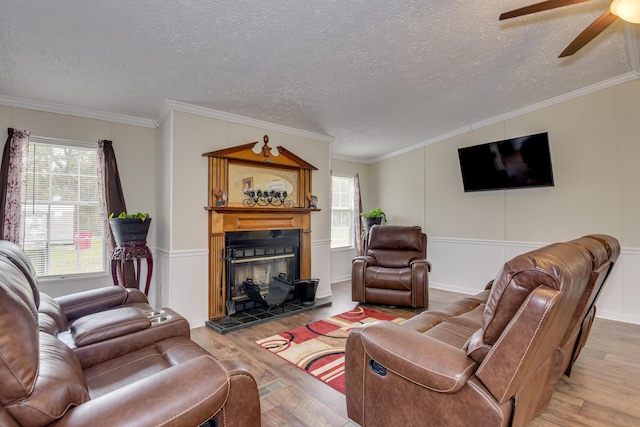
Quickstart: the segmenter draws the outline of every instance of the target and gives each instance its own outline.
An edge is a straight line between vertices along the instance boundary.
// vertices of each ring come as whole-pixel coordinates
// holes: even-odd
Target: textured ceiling
[[[349,0],[228,0],[224,1],[74,0],[57,1],[4,0],[0,20],[0,95],[58,103],[71,106],[152,119],[156,117],[166,99],[174,100],[335,137],[332,148],[335,155],[371,159],[548,99],[633,72],[625,45],[635,44],[635,31],[625,31],[619,20],[578,53],[566,59],[556,58],[566,45],[609,6],[609,0],[589,2],[502,22],[498,21],[499,13],[535,2],[526,0],[433,0],[429,1]]]

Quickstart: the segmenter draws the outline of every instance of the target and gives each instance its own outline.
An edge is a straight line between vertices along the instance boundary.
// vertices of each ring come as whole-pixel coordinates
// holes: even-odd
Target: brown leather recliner
[[[562,346],[560,350],[562,362],[560,373],[569,376],[573,366],[586,342],[596,313],[596,302],[601,293],[603,286],[620,254],[620,245],[618,240],[608,235],[597,234],[589,235],[570,241],[586,248],[591,255],[593,270],[588,289],[575,314],[574,323],[563,339]]]
[[[260,426],[260,405],[256,382],[249,372],[234,361],[219,361],[188,338],[189,330],[183,331],[184,319],[175,313],[175,322],[168,322],[164,328],[153,324],[165,322],[161,315],[156,322],[136,305],[95,312],[72,321],[69,330],[61,334],[49,321],[39,325],[38,301],[28,274],[6,256],[0,256],[0,400],[0,425],[9,427],[26,426],[82,426],[91,425],[164,426],[197,426],[215,417],[218,426]],[[89,300],[80,298],[82,313],[87,309]]]
[[[427,237],[418,226],[386,226],[374,225],[369,231],[366,255],[356,257],[352,262],[352,300],[365,303],[422,308],[428,308],[428,276],[431,266],[427,258]]]
[[[29,282],[37,308],[39,329],[57,337],[73,350],[84,368],[91,366],[119,355],[139,349],[163,339],[179,336],[190,337],[190,328],[186,319],[168,308],[155,309],[150,306],[145,294],[136,289],[119,286],[111,286],[79,292],[55,298],[39,291],[37,274],[33,265],[24,252],[12,242],[0,240],[0,256],[9,260],[20,270]]]
[[[562,349],[574,347],[574,329],[582,329],[581,315],[587,310],[593,294],[597,293],[608,273],[594,266],[593,254],[584,243],[568,242],[554,244],[516,257],[506,263],[488,289],[475,296],[463,298],[437,311],[426,311],[400,324],[381,321],[352,331],[347,339],[345,362],[347,409],[350,418],[363,426],[404,425],[455,426],[466,425],[503,426],[525,426],[545,408],[566,362]],[[615,248],[616,240],[608,236],[608,240]]]

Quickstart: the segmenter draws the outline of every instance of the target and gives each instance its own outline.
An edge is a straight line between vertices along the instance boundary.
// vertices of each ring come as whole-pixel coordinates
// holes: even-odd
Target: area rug
[[[358,307],[356,309],[299,327],[256,341],[255,343],[291,363],[339,391],[345,394],[344,365],[344,358],[346,341],[349,331],[364,324],[381,320],[387,320],[398,323],[406,319],[363,307]]]

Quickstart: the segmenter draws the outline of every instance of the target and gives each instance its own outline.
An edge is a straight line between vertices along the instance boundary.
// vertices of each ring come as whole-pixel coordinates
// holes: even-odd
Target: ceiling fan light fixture
[[[621,19],[628,22],[636,24],[640,24],[640,0],[614,0],[610,7],[610,11]]]

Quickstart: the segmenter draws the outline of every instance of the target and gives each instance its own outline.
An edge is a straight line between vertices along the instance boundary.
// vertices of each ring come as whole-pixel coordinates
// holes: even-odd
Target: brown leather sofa
[[[515,257],[504,265],[494,280],[478,295],[463,298],[439,310],[425,311],[402,323],[378,322],[352,331],[347,340],[345,369],[348,416],[354,421],[364,426],[403,425],[453,426],[470,425],[495,426],[525,426],[547,407],[556,383],[563,373],[568,373],[587,337],[595,310],[595,301],[619,253],[619,242],[610,236],[592,235],[569,242],[553,244]]]
[[[610,236],[601,234],[586,236],[571,242],[584,246],[589,252],[592,258],[593,271],[589,287],[582,300],[574,320],[579,323],[568,330],[559,349],[562,361],[562,367],[560,371],[560,377],[563,373],[569,376],[572,368],[587,340],[596,312],[596,302],[601,293],[603,286],[620,254],[620,246],[618,240]]]
[[[188,338],[190,333],[187,321],[169,309],[154,310],[135,292],[116,286],[55,299],[38,292],[36,277],[31,275],[22,255],[9,245],[2,243],[0,247],[0,399],[0,426],[75,426],[98,425],[155,426],[198,426],[213,419],[218,426],[260,426],[260,407],[256,382],[248,371],[234,361],[218,361]]]
[[[427,237],[418,226],[388,226],[374,225],[369,231],[366,255],[356,257],[352,262],[352,300],[365,303],[422,308],[428,308],[428,276],[431,266],[427,258]]]

